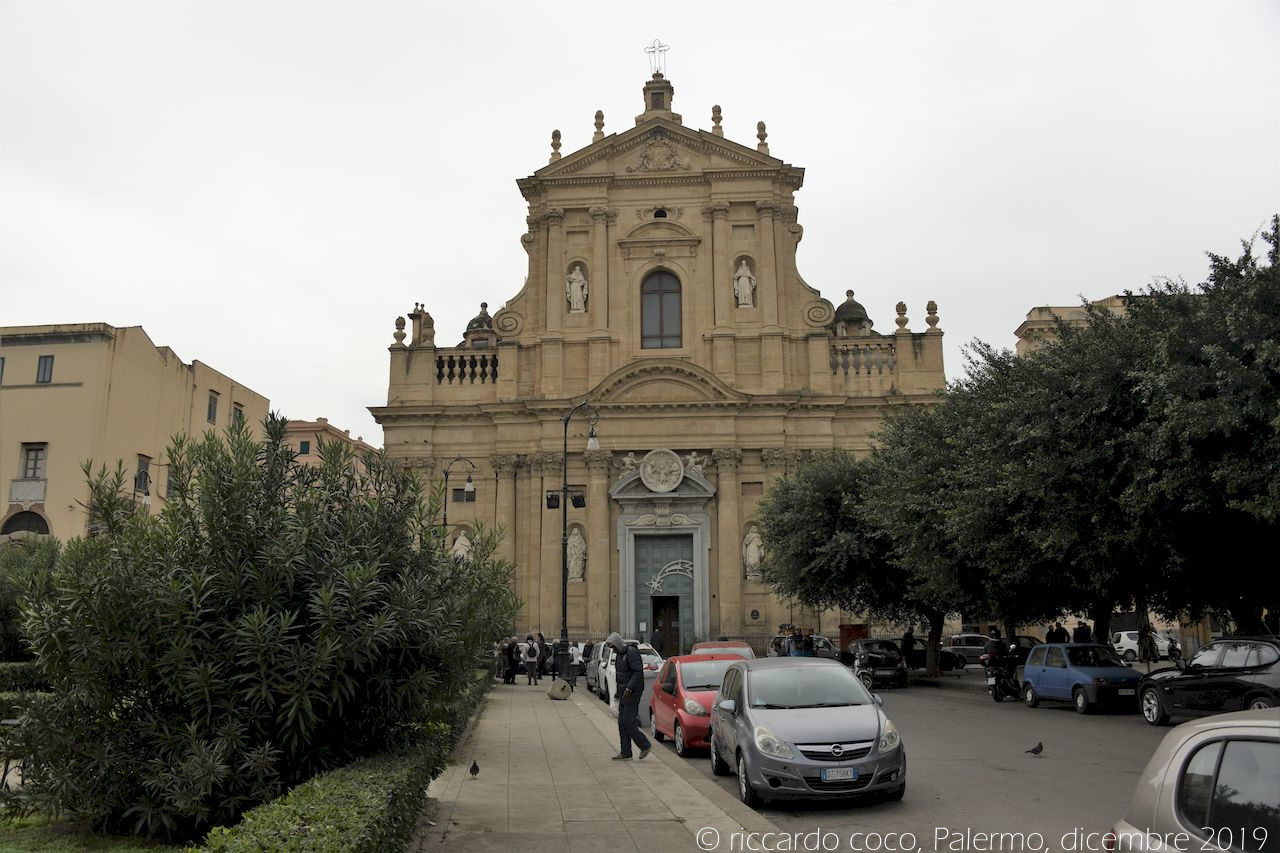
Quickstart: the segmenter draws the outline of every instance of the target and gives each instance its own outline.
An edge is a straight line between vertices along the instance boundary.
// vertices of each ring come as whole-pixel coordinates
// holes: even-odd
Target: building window
[[[661,92],[652,92],[651,97],[652,109],[656,110],[660,110],[664,109],[664,94]]]
[[[23,511],[17,513],[6,520],[0,534],[11,534],[21,532],[28,532],[41,535],[48,535],[50,531],[47,523],[44,518],[32,511]]]
[[[218,404],[219,394],[211,390],[208,397],[207,418],[208,423],[212,424],[216,424]]]
[[[173,495],[175,488],[174,474],[172,465],[164,466],[166,472],[165,497],[168,498]]]
[[[233,409],[232,422],[233,426],[238,427],[243,426],[245,418],[243,407],[240,403],[233,403]]]
[[[37,374],[36,380],[37,384],[47,384],[52,382],[52,376],[54,359],[54,355],[43,355],[39,356]]]
[[[137,457],[137,465],[134,483],[134,488],[137,493],[150,495],[150,472],[151,458],[147,456],[139,454]]]
[[[29,480],[44,479],[45,475],[45,467],[47,452],[47,444],[41,443],[22,444],[22,477]]]
[[[678,348],[682,345],[681,332],[681,290],[679,281],[670,272],[658,271],[647,276],[641,285],[642,311],[642,348]]]
[[[311,442],[308,440],[302,440],[299,444],[299,455],[309,455]]]
[[[452,489],[452,498],[453,502],[475,502],[477,493],[474,489],[469,492],[463,487]]]
[[[3,383],[3,378],[5,359],[4,357],[0,356],[0,383]]]

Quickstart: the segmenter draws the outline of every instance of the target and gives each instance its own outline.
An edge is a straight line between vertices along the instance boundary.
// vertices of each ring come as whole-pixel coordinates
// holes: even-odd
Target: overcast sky
[[[1145,286],[1157,275],[1203,280],[1206,249],[1231,255],[1280,208],[1280,2],[1253,2],[774,2],[620,3],[238,2],[0,0],[0,325],[93,322],[143,326],[154,341],[247,383],[292,419],[324,417],[379,446],[382,434],[365,407],[384,403],[394,319],[422,300],[435,318],[439,344],[453,345],[483,299],[493,312],[520,289],[527,261],[519,242],[527,210],[514,181],[547,164],[551,130],[562,130],[565,155],[590,143],[594,111],[604,110],[607,134],[633,127],[650,67],[643,47],[657,37],[670,46],[666,67],[685,126],[709,129],[711,105],[722,105],[726,137],[754,146],[756,121],[767,121],[771,154],[807,170],[797,201],[805,233],[797,259],[802,276],[836,306],[851,287],[882,331],[893,331],[894,303],[906,301],[912,329],[923,330],[926,300],[937,299],[950,378],[963,371],[961,348],[976,337],[1005,348],[1031,306],[1071,304]]]

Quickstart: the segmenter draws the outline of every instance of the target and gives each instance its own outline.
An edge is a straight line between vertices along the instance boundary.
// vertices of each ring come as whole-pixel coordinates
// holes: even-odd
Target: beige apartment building
[[[1082,305],[1052,307],[1044,306],[1032,308],[1014,333],[1017,338],[1015,349],[1017,355],[1023,356],[1039,347],[1044,340],[1056,338],[1059,321],[1073,327],[1083,327],[1087,321],[1087,309]],[[1115,295],[1089,303],[1092,307],[1105,309],[1117,314],[1125,311],[1127,296]]]
[[[360,437],[351,438],[349,430],[342,430],[334,426],[324,417],[319,417],[312,421],[288,420],[285,443],[296,455],[296,459],[299,464],[315,467],[320,464],[319,447],[321,443],[338,442],[348,446],[355,452],[357,469],[361,474],[365,470],[362,457],[364,453],[377,450]]]
[[[527,281],[491,315],[485,302],[457,346],[439,343],[427,304],[395,320],[386,405],[369,409],[384,427],[386,451],[438,480],[453,460],[453,487],[465,471],[475,474],[473,501],[450,489],[449,534],[465,550],[474,523],[499,524],[506,532],[501,553],[517,567],[513,583],[525,606],[517,628],[559,635],[562,569],[568,567],[568,627],[575,638],[663,631],[668,652],[709,636],[745,637],[762,644],[782,621],[834,632],[842,615],[801,613],[760,582],[759,501],[770,484],[808,454],[840,447],[865,452],[883,417],[897,406],[927,403],[944,384],[942,337],[935,303],[913,307],[924,328],[914,332],[902,302],[883,333],[849,290],[837,308],[799,274],[796,252],[803,233],[795,198],[805,171],[772,155],[763,121],[751,145],[725,138],[720,107],[708,105],[711,130],[691,130],[673,109],[674,86],[659,72],[643,85],[643,109],[631,125],[606,135],[600,111],[588,145],[562,155],[560,131],[553,132],[549,163],[516,183],[527,204]],[[568,502],[561,502],[562,476],[567,465]],[[843,293],[849,281],[829,281],[827,287]],[[880,306],[893,297],[871,292]]]
[[[0,479],[7,491],[7,502],[0,514],[0,534],[37,533],[65,539],[86,533],[88,493],[81,467],[86,460],[112,469],[122,460],[133,497],[157,512],[169,493],[167,447],[175,434],[199,435],[208,430],[223,430],[238,418],[259,425],[268,414],[268,399],[197,360],[186,364],[168,347],[156,347],[142,327],[115,327],[101,323],[0,327]]]

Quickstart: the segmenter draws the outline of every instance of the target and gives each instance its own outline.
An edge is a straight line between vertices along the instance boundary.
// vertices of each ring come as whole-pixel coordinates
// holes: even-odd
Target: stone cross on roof
[[[643,49],[649,55],[651,68],[651,71],[655,73],[663,73],[665,70],[665,54],[669,50],[669,46],[661,43],[660,39],[655,39],[652,44]]]

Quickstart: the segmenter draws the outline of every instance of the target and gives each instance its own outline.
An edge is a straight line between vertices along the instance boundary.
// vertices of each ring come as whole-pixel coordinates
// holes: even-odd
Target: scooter
[[[980,661],[984,668],[988,692],[995,702],[1001,702],[1006,698],[1016,698],[1020,696],[1021,691],[1016,679],[1017,658],[1014,653],[1018,647],[1011,645],[1007,654],[985,654],[980,657]]]

